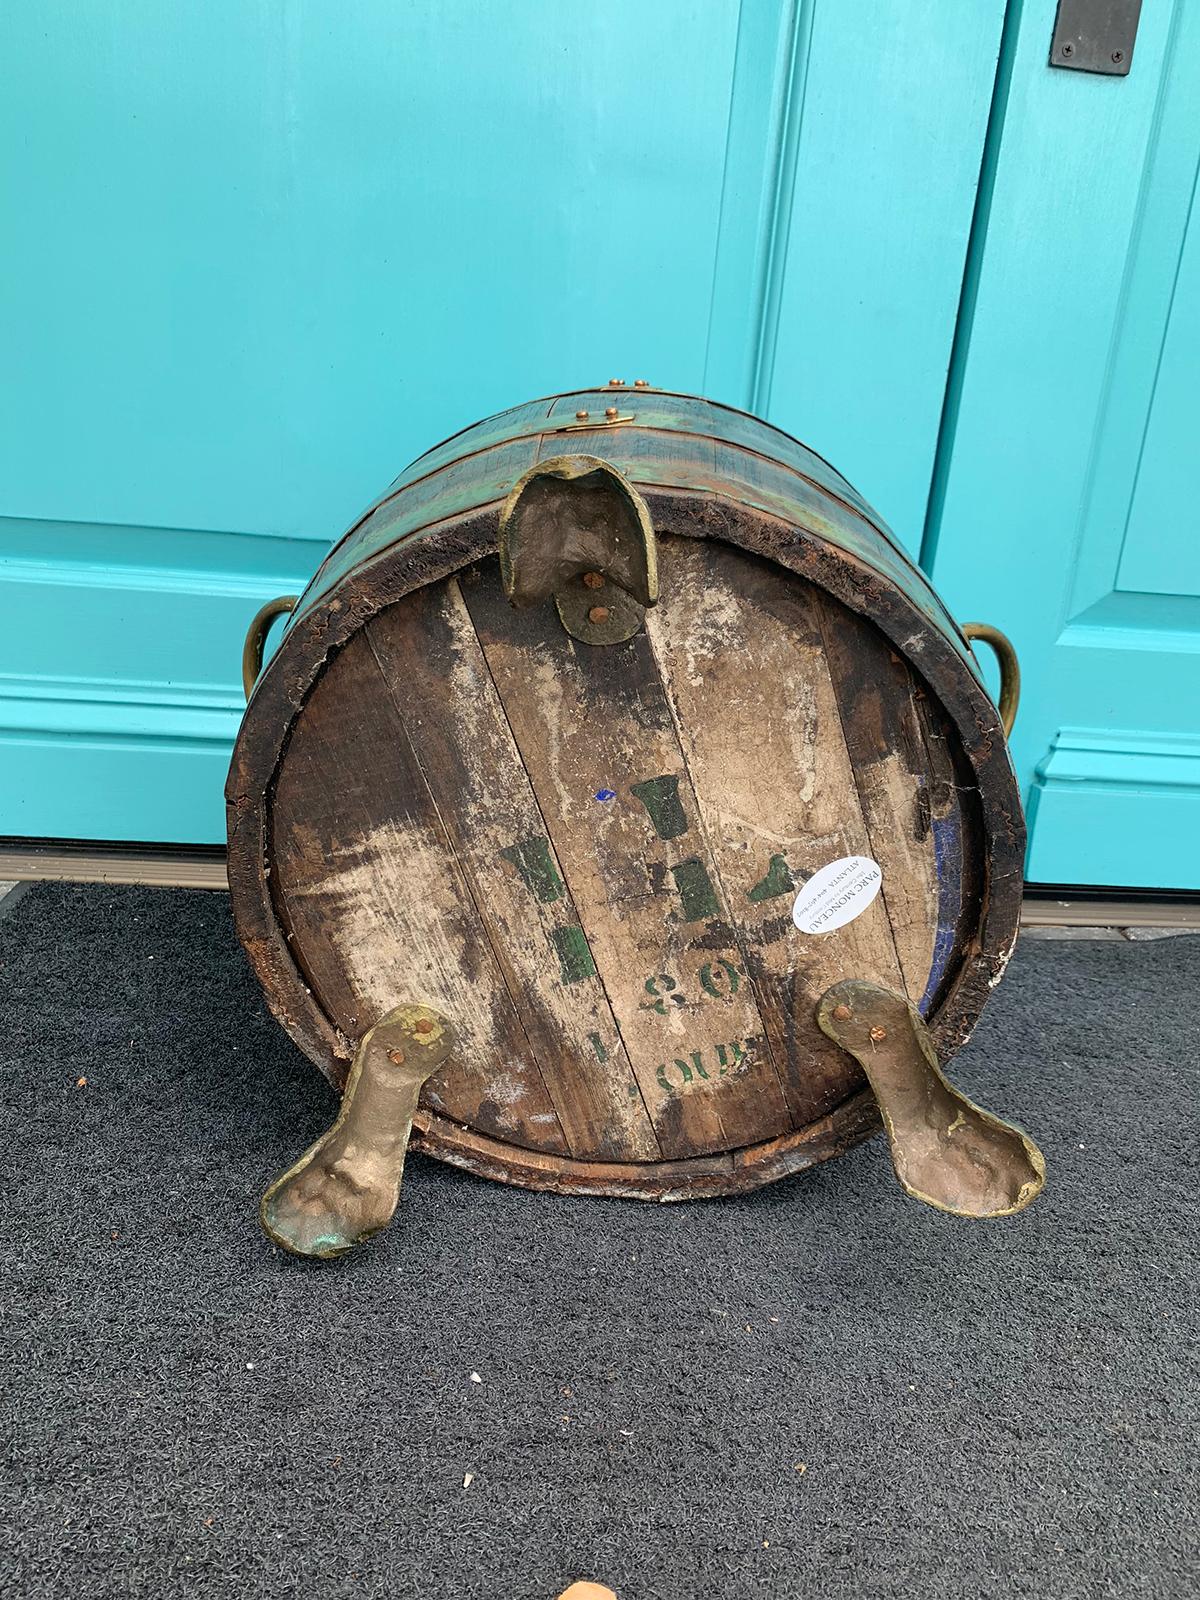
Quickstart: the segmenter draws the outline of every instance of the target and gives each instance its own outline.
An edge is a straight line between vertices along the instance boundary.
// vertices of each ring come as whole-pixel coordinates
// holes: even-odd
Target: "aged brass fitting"
[[[272,623],[276,617],[290,615],[299,601],[299,596],[290,595],[279,597],[268,602],[257,612],[251,622],[244,642],[242,658],[242,675],[245,696],[248,702],[262,667],[266,639]]]
[[[1021,1130],[973,1103],[947,1080],[939,1066],[932,1040],[921,1016],[904,997],[866,981],[846,980],[828,989],[816,1008],[820,1029],[860,1064],[879,1104],[897,1179],[908,1194],[934,1207],[963,1217],[986,1218],[1005,1216],[1023,1209],[1042,1191],[1046,1167],[1038,1146]]]
[[[632,637],[642,626],[645,609],[658,598],[656,543],[648,509],[641,496],[617,469],[595,456],[563,456],[536,463],[515,485],[501,512],[498,543],[504,591],[517,607],[536,604],[553,595],[561,624],[573,638],[590,645],[618,644]]]
[[[366,1240],[389,1222],[398,1203],[412,1120],[423,1084],[446,1060],[454,1048],[454,1031],[446,1018],[426,1007],[406,1004],[388,1013],[362,1038],[355,1053],[337,1119],[327,1133],[266,1190],[259,1213],[267,1236],[293,1254],[320,1258],[334,1258]]]

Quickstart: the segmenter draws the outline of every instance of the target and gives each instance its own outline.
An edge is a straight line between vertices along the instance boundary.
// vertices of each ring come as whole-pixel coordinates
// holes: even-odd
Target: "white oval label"
[[[814,874],[802,887],[793,906],[793,921],[801,932],[815,934],[832,932],[853,920],[866,910],[879,893],[882,882],[881,869],[875,861],[865,856],[849,856],[830,863]]]

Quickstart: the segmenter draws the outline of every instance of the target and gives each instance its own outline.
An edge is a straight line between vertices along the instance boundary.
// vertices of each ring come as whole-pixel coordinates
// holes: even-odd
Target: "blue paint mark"
[[[962,850],[960,820],[955,812],[943,819],[931,818],[938,883],[938,924],[929,981],[919,1008],[923,1016],[927,1014],[944,976],[954,947],[956,926],[961,897]]]
[[[608,788],[602,788],[595,793],[595,800],[602,802],[607,802],[615,798],[616,792]]]

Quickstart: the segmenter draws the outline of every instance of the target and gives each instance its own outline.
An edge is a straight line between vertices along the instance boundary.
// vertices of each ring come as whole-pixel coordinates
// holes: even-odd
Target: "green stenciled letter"
[[[681,900],[684,922],[690,922],[714,917],[719,914],[719,907],[714,889],[706,867],[697,857],[670,867]]]
[[[784,857],[778,853],[770,856],[767,874],[748,891],[747,898],[753,903],[757,903],[786,894],[795,888],[793,877]]]
[[[702,988],[714,998],[723,998],[726,990],[731,994],[736,993],[740,986],[740,974],[738,968],[726,958],[722,957],[715,963],[706,963],[701,967],[699,975]]]
[[[596,968],[583,930],[577,923],[551,929],[550,938],[560,963],[560,979],[565,984],[570,984],[596,975]]]
[[[630,791],[644,806],[659,838],[668,840],[679,836],[688,831],[688,823],[678,794],[679,778],[673,775],[663,775],[631,786]]]
[[[717,1055],[719,1066],[719,1076],[725,1076],[731,1066],[737,1067],[745,1056],[745,1047],[736,1040],[729,1045],[717,1044]],[[727,1053],[732,1051],[732,1062]]]
[[[564,894],[564,886],[551,857],[548,839],[536,836],[519,841],[500,852],[502,858],[517,869],[525,885],[540,902],[549,903],[558,900]]]

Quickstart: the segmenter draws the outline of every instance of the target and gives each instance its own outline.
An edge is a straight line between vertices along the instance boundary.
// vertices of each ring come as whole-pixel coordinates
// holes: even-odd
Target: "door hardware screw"
[[[1111,58],[1114,64],[1120,64],[1124,58],[1124,51],[1118,50],[1113,52]]]
[[[603,587],[605,581],[603,575],[594,571],[583,573],[583,582],[585,586],[591,589],[598,589]]]
[[[1070,43],[1065,43],[1061,48],[1061,52],[1064,57],[1070,57],[1074,52],[1074,46]]]
[[[588,610],[588,621],[594,624],[601,624],[607,621],[609,617],[609,608],[602,606],[594,606]]]

